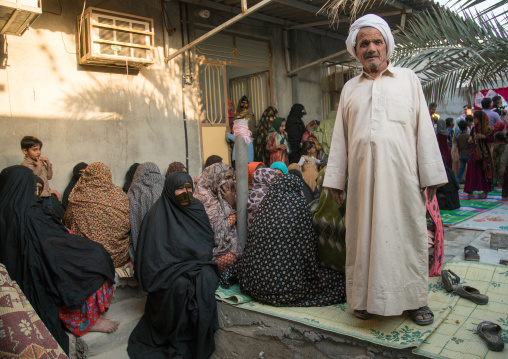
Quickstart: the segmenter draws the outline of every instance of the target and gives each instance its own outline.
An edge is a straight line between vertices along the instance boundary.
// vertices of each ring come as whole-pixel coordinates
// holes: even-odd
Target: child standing
[[[53,174],[52,165],[47,157],[41,157],[41,151],[43,143],[38,138],[31,136],[25,136],[21,141],[21,148],[25,156],[25,157],[21,164],[22,165],[31,169],[35,175],[42,179],[44,185],[40,197],[43,201],[43,206],[52,210],[51,195],[49,184],[49,180],[52,180]],[[60,194],[55,191],[56,196],[60,198]]]
[[[494,137],[495,141],[492,148],[492,152],[494,168],[494,184],[498,183],[497,184],[502,187],[503,185],[503,179],[504,175],[500,173],[501,165],[501,157],[507,143],[507,139],[504,132],[495,132]]]
[[[316,154],[316,149],[314,141],[305,141],[302,146],[302,155],[298,163],[302,168],[302,174],[305,181],[313,191],[315,190],[317,183],[318,172],[317,165],[321,164],[320,160],[315,158]]]
[[[291,149],[289,145],[289,141],[285,129],[286,122],[284,118],[277,117],[273,121],[269,132],[269,136],[267,140],[266,150],[270,153],[270,165],[275,162],[283,162],[287,166],[289,163],[289,159],[288,155],[291,154]]]
[[[470,149],[469,136],[467,122],[465,121],[461,121],[457,124],[461,132],[456,138],[456,142],[459,155],[460,165],[457,175],[456,179],[458,184],[460,184],[468,162]]]

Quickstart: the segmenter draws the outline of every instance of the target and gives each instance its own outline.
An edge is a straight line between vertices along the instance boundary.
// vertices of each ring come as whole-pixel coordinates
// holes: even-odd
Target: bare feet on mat
[[[100,318],[102,318],[106,320],[110,320],[110,318],[104,313],[100,315]]]
[[[96,332],[111,333],[115,332],[118,328],[119,326],[119,322],[107,320],[100,317],[99,318],[96,323],[90,330],[91,331]]]

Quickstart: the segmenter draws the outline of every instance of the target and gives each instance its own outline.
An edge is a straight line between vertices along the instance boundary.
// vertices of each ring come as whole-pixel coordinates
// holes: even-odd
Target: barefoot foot
[[[107,320],[100,317],[99,318],[96,323],[90,330],[91,331],[96,332],[111,333],[115,332],[118,328],[119,324],[119,322]]]
[[[100,315],[100,318],[107,320],[110,320],[110,318],[104,313]]]

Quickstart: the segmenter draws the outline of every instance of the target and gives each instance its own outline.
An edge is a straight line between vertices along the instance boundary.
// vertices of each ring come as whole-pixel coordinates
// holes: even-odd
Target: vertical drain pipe
[[[188,142],[187,121],[185,109],[186,108],[185,95],[185,85],[187,80],[185,75],[186,65],[186,60],[184,52],[182,62],[182,73],[183,71],[182,78],[182,109],[184,125],[185,148],[186,154],[186,160],[185,162],[186,166],[188,172],[189,170],[189,153]],[[180,17],[181,39],[182,47],[185,46],[184,35],[184,24],[182,4],[183,3],[179,2]],[[187,21],[187,18],[184,20]]]
[[[236,119],[234,123],[233,131],[235,135],[235,153],[236,175],[237,212],[237,230],[239,243],[243,251],[247,238],[247,213],[248,191],[248,163],[247,149],[248,145],[247,141],[251,141],[250,137],[250,133],[247,120],[243,119]]]

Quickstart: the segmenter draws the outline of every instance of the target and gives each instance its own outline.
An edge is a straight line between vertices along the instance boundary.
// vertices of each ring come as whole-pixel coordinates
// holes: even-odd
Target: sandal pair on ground
[[[433,323],[434,317],[433,313],[428,306],[425,306],[415,310],[409,310],[410,315],[412,319],[416,324],[421,325],[429,325]],[[374,317],[374,314],[369,313],[365,311],[358,310],[354,310],[354,315],[358,318],[364,320],[370,319]],[[424,316],[429,314],[432,316],[429,318],[424,318]],[[417,318],[421,315],[421,319]]]
[[[479,194],[477,198],[480,199],[486,199],[488,195],[488,194],[484,192],[480,194]],[[468,200],[472,200],[476,199],[475,195],[471,193],[472,194],[468,194],[467,198]]]
[[[489,299],[487,295],[481,294],[478,289],[465,285],[458,285],[460,281],[460,277],[456,275],[453,271],[449,270],[442,270],[441,273],[442,280],[446,291],[448,292],[452,292],[462,297],[470,300],[479,305],[486,305]]]

